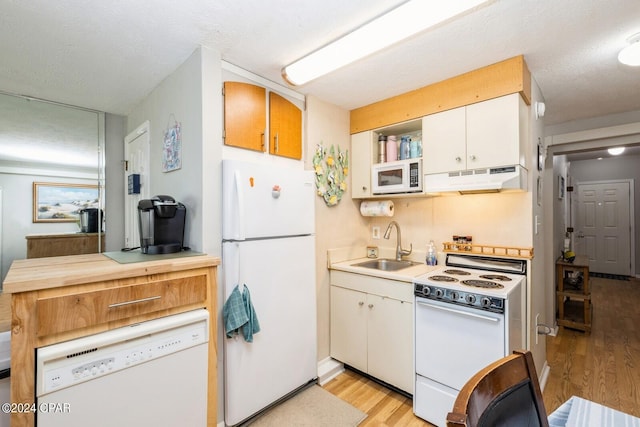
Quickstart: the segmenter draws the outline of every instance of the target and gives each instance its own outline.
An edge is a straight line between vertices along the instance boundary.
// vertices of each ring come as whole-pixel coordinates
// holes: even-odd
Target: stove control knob
[[[491,305],[491,299],[488,297],[482,297],[481,302],[482,307],[487,308],[489,308]]]
[[[444,291],[442,289],[438,288],[435,291],[435,296],[439,298],[442,298],[444,294]]]
[[[427,286],[425,286],[422,291],[423,295],[425,296],[429,296],[431,293],[431,288]]]
[[[451,300],[454,301],[458,301],[460,296],[459,292],[455,291],[452,291],[451,294]]]
[[[470,294],[469,293],[466,297],[466,299],[467,303],[472,304],[474,304],[475,303],[477,299],[476,295]]]

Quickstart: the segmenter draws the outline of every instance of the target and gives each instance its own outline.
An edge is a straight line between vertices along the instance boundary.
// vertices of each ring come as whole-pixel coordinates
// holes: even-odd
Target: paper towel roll
[[[389,200],[390,201],[365,201],[361,203],[360,208],[360,212],[362,216],[385,216],[389,217],[393,216],[394,210],[394,206],[393,202]]]

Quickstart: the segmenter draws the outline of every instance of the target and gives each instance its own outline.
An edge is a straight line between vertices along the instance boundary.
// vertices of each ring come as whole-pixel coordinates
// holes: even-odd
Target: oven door
[[[416,374],[459,391],[462,387],[474,374],[487,365],[505,356],[505,332],[504,315],[423,298],[416,296],[415,313],[415,360]]]

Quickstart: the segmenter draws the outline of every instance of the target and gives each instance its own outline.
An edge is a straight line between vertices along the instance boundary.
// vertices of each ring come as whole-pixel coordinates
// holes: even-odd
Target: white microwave
[[[422,158],[413,158],[404,160],[382,163],[372,165],[372,182],[373,194],[390,194],[403,193],[422,192],[423,188]]]

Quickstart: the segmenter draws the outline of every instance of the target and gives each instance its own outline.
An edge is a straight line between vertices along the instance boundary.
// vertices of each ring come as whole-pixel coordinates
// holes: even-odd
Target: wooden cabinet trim
[[[531,76],[523,55],[515,57],[418,89],[365,106],[350,111],[350,134],[383,127],[439,112],[514,93],[519,93],[528,106],[531,102]]]

